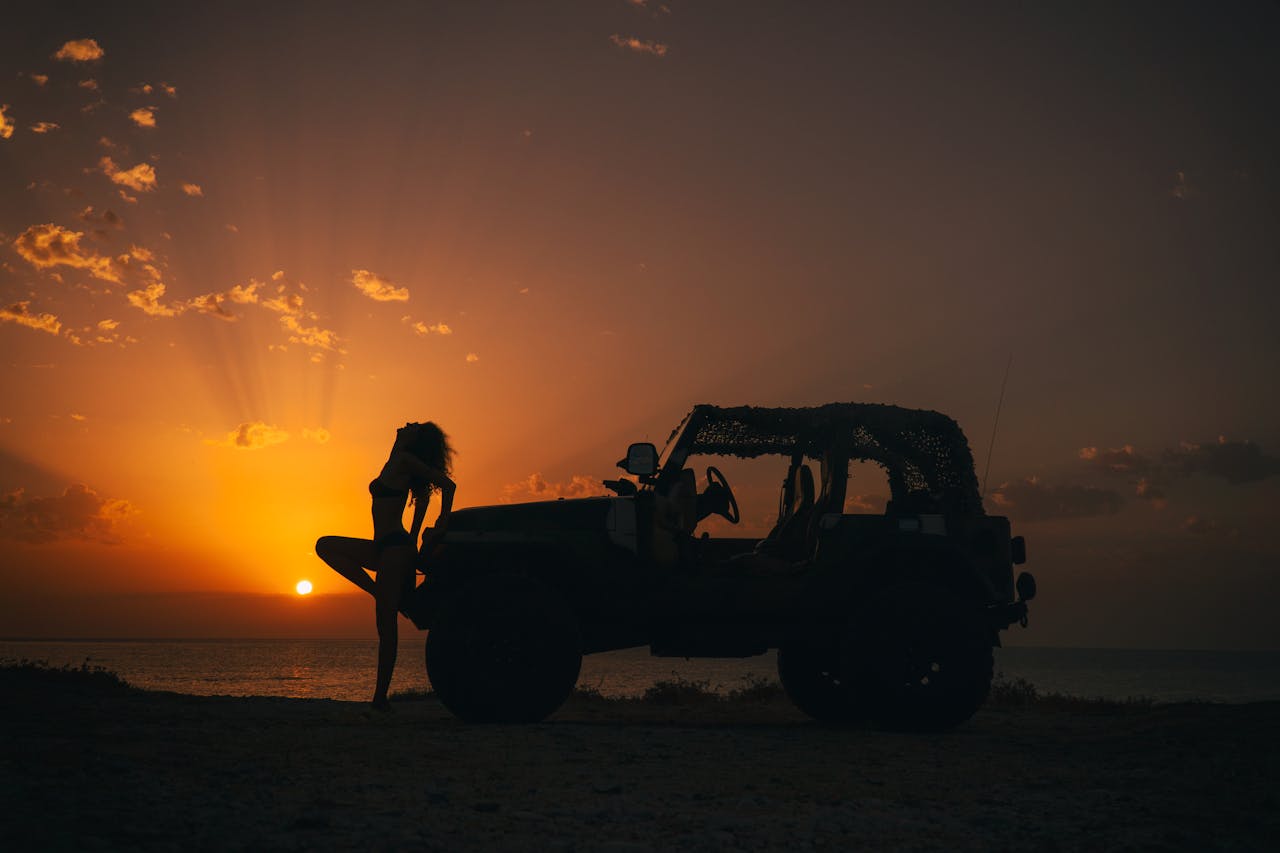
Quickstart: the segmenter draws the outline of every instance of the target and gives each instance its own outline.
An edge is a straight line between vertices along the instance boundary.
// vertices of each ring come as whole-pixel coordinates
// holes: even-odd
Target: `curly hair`
[[[424,463],[447,474],[451,474],[454,454],[454,450],[446,433],[436,423],[428,421],[417,425],[418,429],[408,450]]]

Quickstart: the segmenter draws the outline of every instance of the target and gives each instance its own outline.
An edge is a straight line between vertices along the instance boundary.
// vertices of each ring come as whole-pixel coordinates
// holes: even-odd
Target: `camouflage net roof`
[[[971,451],[962,430],[953,419],[938,412],[871,403],[833,403],[817,407],[801,408],[720,407],[709,405],[697,405],[689,417],[692,436],[685,438],[691,454],[727,455],[748,458],[772,454],[790,456],[798,451],[811,458],[819,458],[827,448],[844,448],[853,460],[877,462],[886,469],[894,501],[904,501],[921,492],[941,496],[948,509],[979,514],[983,512]]]

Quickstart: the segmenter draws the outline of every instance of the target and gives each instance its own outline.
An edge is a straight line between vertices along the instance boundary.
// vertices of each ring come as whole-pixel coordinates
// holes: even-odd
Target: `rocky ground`
[[[905,850],[1255,850],[1272,849],[1280,827],[1280,704],[1136,706],[1038,704],[987,708],[957,731],[936,736],[829,730],[808,722],[779,698],[625,702],[578,697],[548,722],[533,726],[467,726],[456,721],[432,699],[399,702],[391,714],[375,714],[359,704],[320,700],[196,697],[134,690],[105,679],[62,678],[0,670],[0,834],[6,850],[239,850],[557,850],[570,851],[866,849]]]

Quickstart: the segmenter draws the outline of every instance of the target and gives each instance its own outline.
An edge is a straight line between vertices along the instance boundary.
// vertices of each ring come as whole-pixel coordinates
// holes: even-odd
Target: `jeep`
[[[970,718],[988,696],[1000,631],[1026,619],[1035,579],[1024,571],[1015,583],[1012,566],[1025,562],[1025,542],[1011,535],[1009,519],[985,514],[968,444],[956,421],[939,413],[871,403],[836,403],[810,408],[696,406],[672,432],[661,454],[652,443],[633,443],[618,465],[634,477],[603,481],[614,495],[459,509],[452,513],[446,533],[423,550],[422,581],[403,609],[412,622],[427,630],[426,666],[435,694],[454,715],[475,723],[540,721],[561,706],[576,684],[583,655],[646,646],[655,657],[748,657],[777,650],[778,678],[798,709],[824,723],[919,730],[948,729]],[[694,535],[699,523],[713,514],[737,525],[739,505],[727,478],[717,465],[706,466],[702,490],[689,460],[705,456],[719,459],[778,457],[782,479],[776,523],[763,539]],[[887,474],[890,497],[883,513],[848,513],[846,495],[850,462],[876,462]]]

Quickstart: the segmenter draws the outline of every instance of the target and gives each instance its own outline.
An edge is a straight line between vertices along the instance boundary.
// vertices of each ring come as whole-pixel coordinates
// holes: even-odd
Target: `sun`
[[[297,582],[296,587],[295,587],[297,594],[305,596],[311,593],[313,589],[313,584],[308,580],[304,579]]]

